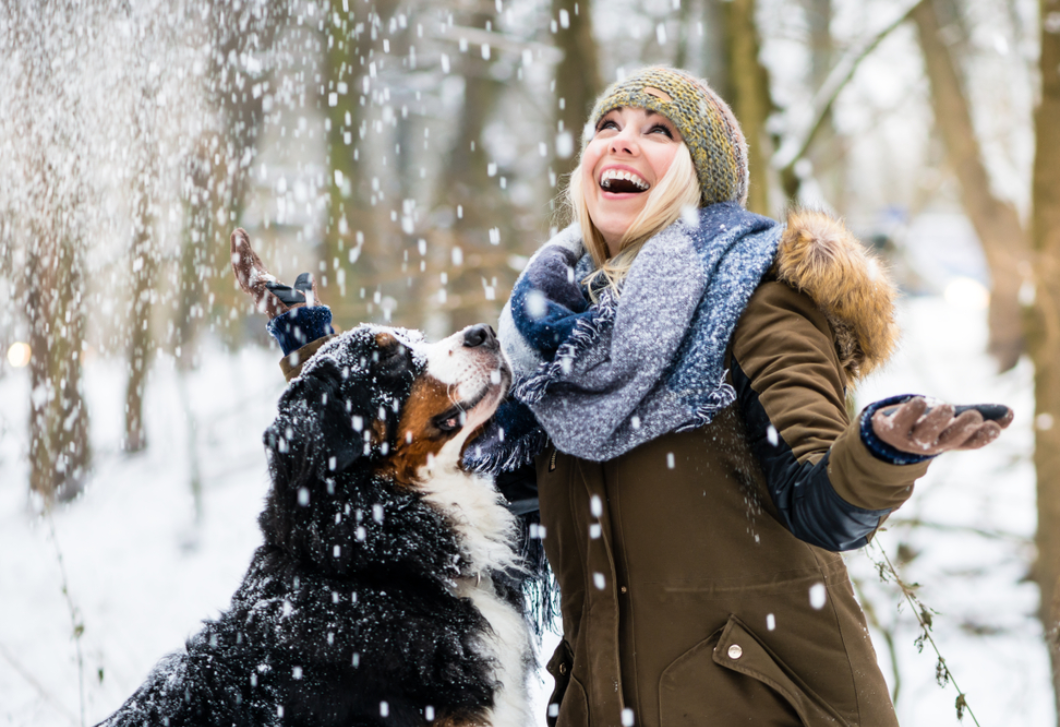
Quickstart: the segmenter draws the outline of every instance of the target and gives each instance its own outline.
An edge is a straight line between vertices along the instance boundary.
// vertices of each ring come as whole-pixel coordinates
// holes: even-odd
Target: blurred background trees
[[[237,291],[229,271],[228,234],[243,225],[272,271],[288,282],[304,269],[313,272],[341,330],[368,320],[422,328],[435,337],[474,321],[494,321],[518,272],[551,230],[566,223],[560,195],[576,160],[586,114],[603,86],[644,63],[675,63],[705,77],[731,102],[748,137],[751,153],[751,210],[779,217],[796,203],[829,208],[891,256],[909,293],[942,292],[959,275],[966,289],[990,290],[990,349],[1002,372],[1029,358],[1035,370],[1039,525],[1033,576],[1042,590],[1040,620],[1060,674],[1060,428],[1053,425],[1060,401],[1060,9],[1058,0],[926,0],[897,4],[883,0],[519,0],[150,0],[126,4],[13,0],[0,7],[0,169],[0,292],[13,302],[0,311],[0,377],[28,364],[29,488],[42,506],[73,498],[91,478],[92,420],[83,396],[86,360],[121,360],[125,371],[123,448],[134,453],[153,443],[144,423],[144,391],[161,356],[186,373],[219,352],[269,344],[261,317]],[[910,272],[919,246],[933,243],[914,231],[929,212],[967,218],[986,265]]]

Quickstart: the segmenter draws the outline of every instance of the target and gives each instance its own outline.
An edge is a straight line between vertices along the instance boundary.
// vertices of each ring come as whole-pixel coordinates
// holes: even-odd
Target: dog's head
[[[338,336],[316,352],[280,398],[278,417],[264,435],[274,470],[281,469],[288,475],[326,479],[357,464],[394,476],[401,484],[411,485],[430,468],[459,467],[464,447],[492,416],[511,382],[511,371],[491,328],[485,325],[471,326],[437,343],[427,344],[419,332],[365,325]]]

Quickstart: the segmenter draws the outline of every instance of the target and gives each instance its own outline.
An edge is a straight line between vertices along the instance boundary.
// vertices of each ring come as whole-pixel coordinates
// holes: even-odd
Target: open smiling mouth
[[[603,190],[614,193],[640,193],[648,190],[650,186],[646,181],[637,175],[627,171],[609,169],[604,171],[600,180],[600,186]]]

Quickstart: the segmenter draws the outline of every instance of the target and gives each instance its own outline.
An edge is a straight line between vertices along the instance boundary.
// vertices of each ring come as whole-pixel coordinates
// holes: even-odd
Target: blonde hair
[[[593,290],[593,283],[602,275],[606,280],[606,285],[617,294],[619,285],[628,274],[638,253],[646,241],[676,221],[685,208],[698,208],[702,194],[691,155],[685,143],[681,142],[667,172],[652,189],[645,193],[649,196],[644,208],[632,222],[621,239],[619,253],[610,259],[605,240],[590,218],[582,187],[583,173],[580,162],[571,175],[567,190],[567,203],[582,230],[583,241],[593,259],[596,269],[582,281],[589,287],[591,298],[596,301],[598,296]]]

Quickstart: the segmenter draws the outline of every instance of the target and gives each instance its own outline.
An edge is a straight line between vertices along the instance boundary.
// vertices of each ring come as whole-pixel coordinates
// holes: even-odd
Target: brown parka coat
[[[841,556],[795,538],[772,500],[765,473],[751,446],[746,410],[737,402],[700,430],[664,435],[608,462],[598,463],[567,456],[551,447],[537,458],[538,488],[545,549],[560,586],[564,640],[547,666],[557,681],[549,719],[560,727],[789,725],[891,727],[897,724],[889,694]],[[792,215],[773,269],[752,297],[728,346],[729,381],[768,418],[769,437],[801,466],[815,465],[827,455],[827,474],[836,495],[854,507],[885,514],[905,502],[928,463],[893,465],[870,452],[846,409],[846,387],[884,360],[896,344],[892,286],[860,244],[838,223],[816,212]]]
[[[853,507],[882,518],[905,502],[928,463],[893,464],[871,453],[846,408],[846,389],[887,359],[895,347],[894,289],[875,261],[842,225],[822,213],[791,214],[773,267],[748,304],[727,348],[728,380],[740,393],[739,400],[700,430],[664,435],[604,464],[582,460],[548,447],[536,460],[537,482],[545,549],[561,589],[563,640],[546,667],[556,680],[547,721],[555,727],[796,726],[896,727],[897,722],[866,626],[840,554],[796,539],[771,496],[766,472],[752,445],[766,417],[769,443],[784,450],[799,467],[824,463],[833,493]],[[310,343],[280,362],[288,380],[329,336]],[[756,406],[753,426],[748,424],[748,399]]]

